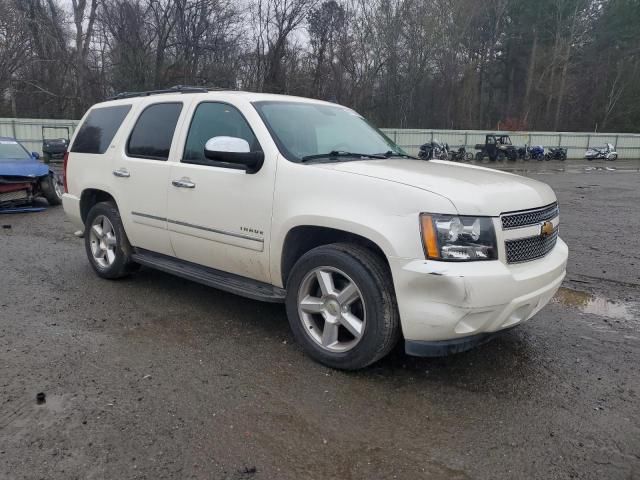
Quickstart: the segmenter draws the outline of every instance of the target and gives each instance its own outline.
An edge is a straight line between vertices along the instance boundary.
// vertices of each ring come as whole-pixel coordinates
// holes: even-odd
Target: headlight
[[[490,260],[497,259],[496,238],[492,219],[488,217],[478,217],[430,214],[423,213],[420,217],[423,245],[427,258],[436,260],[455,261]]]

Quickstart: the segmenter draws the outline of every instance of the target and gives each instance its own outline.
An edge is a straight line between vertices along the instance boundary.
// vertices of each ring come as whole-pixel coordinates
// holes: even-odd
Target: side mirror
[[[40,159],[40,154],[37,152],[32,152],[31,155],[33,158],[37,160]]]
[[[264,161],[264,152],[251,152],[250,145],[246,140],[237,137],[219,136],[210,139],[205,143],[204,154],[207,159],[214,161],[240,165],[245,167],[247,173],[256,173],[261,167]]]

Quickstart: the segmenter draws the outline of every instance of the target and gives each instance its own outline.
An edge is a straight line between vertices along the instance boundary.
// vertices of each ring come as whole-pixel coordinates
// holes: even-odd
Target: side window
[[[140,115],[132,131],[128,141],[126,149],[127,155],[134,157],[166,161],[168,159],[171,145],[178,119],[182,109],[182,103],[160,103],[148,106]]]
[[[253,132],[244,117],[235,107],[224,103],[206,102],[198,105],[194,113],[189,130],[182,162],[187,163],[209,164],[212,162],[204,157],[204,149],[206,142],[213,137],[225,136],[242,138],[248,142],[252,151],[262,150]]]
[[[94,154],[104,154],[131,108],[131,105],[123,105],[121,106],[105,107],[93,109],[86,118],[77,134],[70,152]]]

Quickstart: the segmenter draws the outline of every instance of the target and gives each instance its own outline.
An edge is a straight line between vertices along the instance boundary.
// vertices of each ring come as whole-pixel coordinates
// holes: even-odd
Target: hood
[[[48,166],[34,159],[19,159],[13,160],[9,159],[7,160],[0,160],[0,177],[5,176],[13,176],[32,177],[34,178],[48,175],[49,171]]]
[[[454,204],[460,215],[476,215],[497,216],[505,212],[521,210],[544,206],[556,202],[556,196],[549,186],[541,182],[506,172],[470,165],[466,165],[444,161],[429,161],[406,159],[391,159],[387,160],[368,160],[334,163],[316,164],[317,167],[376,178],[406,185],[434,193],[447,198]]]

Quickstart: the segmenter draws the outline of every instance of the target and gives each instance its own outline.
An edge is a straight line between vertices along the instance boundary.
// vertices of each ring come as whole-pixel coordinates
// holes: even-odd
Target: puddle
[[[585,313],[592,314],[612,319],[625,320],[637,320],[640,312],[640,305],[633,302],[625,302],[613,301],[601,296],[564,287],[561,287],[551,301],[555,303],[576,308]]]

